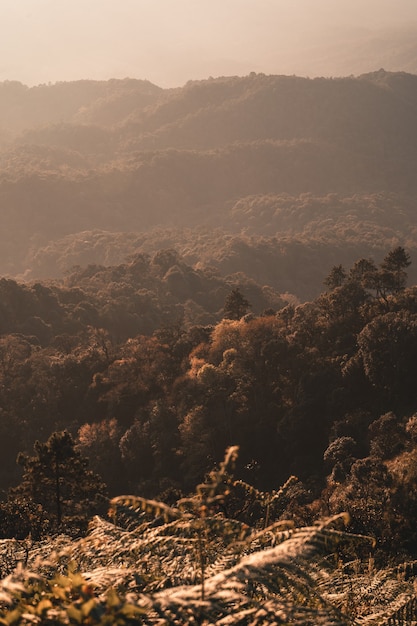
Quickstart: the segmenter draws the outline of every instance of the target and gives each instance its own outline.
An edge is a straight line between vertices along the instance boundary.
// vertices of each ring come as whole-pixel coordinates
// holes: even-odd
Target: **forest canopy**
[[[262,292],[255,283],[225,284],[220,277],[193,270],[171,249],[152,256],[137,255],[127,265],[79,267],[62,282],[26,284],[1,279],[3,333],[0,342],[0,420],[2,452],[0,519],[0,562],[6,577],[1,581],[0,616],[7,623],[68,623],[155,624],[155,614],[185,624],[191,611],[198,621],[209,616],[238,624],[249,614],[260,624],[269,623],[279,610],[289,623],[304,624],[307,614],[313,623],[350,624],[366,615],[370,624],[412,623],[415,615],[414,567],[417,541],[413,520],[416,512],[417,439],[414,367],[417,356],[417,289],[407,286],[410,255],[401,245],[388,251],[380,262],[361,257],[349,267],[340,263],[330,268],[321,296],[304,304],[281,302],[260,312],[253,296]],[[215,291],[193,308],[213,319],[209,325],[171,315],[181,305],[184,280],[192,296],[204,280]],[[148,310],[138,295],[148,291],[161,325],[141,328],[140,319]],[[218,312],[210,309],[216,293],[226,295]],[[134,315],[138,326],[120,316],[122,310]],[[346,597],[355,588],[355,601]],[[262,586],[262,597],[253,591]]]
[[[106,484],[111,496],[130,492],[153,498],[189,492],[222,457],[227,446],[239,446],[238,476],[262,490],[275,489],[293,474],[302,484],[290,511],[302,524],[318,513],[350,511],[356,532],[378,534],[382,548],[395,538],[404,553],[412,549],[414,538],[407,511],[415,507],[413,492],[406,490],[414,479],[415,427],[414,361],[417,354],[417,288],[407,286],[410,255],[401,245],[387,252],[380,263],[361,257],[350,267],[339,264],[329,269],[325,290],[317,299],[301,304],[282,300],[279,295],[248,280],[228,284],[215,274],[193,270],[172,250],[161,251],[153,256],[137,255],[126,265],[79,268],[61,282],[27,285],[1,279],[0,396],[3,464],[0,478],[8,512],[13,494],[27,494],[33,452],[45,449],[37,442],[42,433],[46,448],[57,434],[68,431],[70,456],[89,459],[92,472]],[[387,517],[377,522],[372,513],[378,495],[386,502]],[[24,470],[23,483],[15,459],[20,452]],[[364,482],[374,485],[366,498],[361,491]],[[34,505],[45,508],[46,502],[34,500]],[[48,519],[59,516],[54,508]]]

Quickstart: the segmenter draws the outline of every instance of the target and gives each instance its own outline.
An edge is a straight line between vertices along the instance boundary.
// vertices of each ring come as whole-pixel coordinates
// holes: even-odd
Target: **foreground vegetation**
[[[276,516],[296,479],[292,477],[279,491],[262,494],[249,485],[233,479],[232,473],[238,450],[230,447],[224,460],[191,495],[171,506],[137,497],[117,497],[112,502],[113,523],[97,517],[92,521],[89,534],[84,539],[72,540],[63,534],[34,545],[30,539],[2,541],[0,558],[3,574],[0,598],[0,624],[219,624],[261,625],[270,624],[366,624],[370,625],[413,624],[416,617],[416,602],[413,581],[413,564],[387,569],[376,569],[371,553],[375,542],[368,537],[352,534],[343,529],[350,520],[346,514],[337,515],[307,527],[296,527],[292,521],[277,521]],[[242,506],[248,512],[257,502],[265,511],[250,525],[240,520]],[[228,517],[219,510],[226,505],[234,516]],[[369,554],[366,566],[359,558]],[[114,524],[118,517],[125,527]]]

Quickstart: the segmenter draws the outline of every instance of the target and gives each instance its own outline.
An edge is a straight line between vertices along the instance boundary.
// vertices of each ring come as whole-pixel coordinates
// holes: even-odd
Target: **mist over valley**
[[[303,300],[318,295],[329,269],[336,260],[351,263],[360,255],[379,260],[390,246],[401,244],[414,251],[417,142],[416,138],[417,76],[380,70],[357,77],[311,79],[260,74],[191,81],[181,88],[164,89],[142,80],[80,81],[30,87],[11,81],[0,84],[2,117],[0,194],[3,222],[0,262],[3,275],[29,280],[60,277],[74,265],[119,263],[138,251],[154,252],[163,247],[175,248],[191,266],[216,267],[223,276],[241,271],[260,283]]]

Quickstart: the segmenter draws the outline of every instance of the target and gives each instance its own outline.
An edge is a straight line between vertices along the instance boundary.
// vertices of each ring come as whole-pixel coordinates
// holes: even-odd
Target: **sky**
[[[353,73],[375,69],[403,69],[384,65],[401,64],[401,49],[412,55],[417,27],[417,0],[0,0],[0,80],[18,80],[29,85],[81,79],[137,78],[146,79],[162,87],[181,86],[189,80],[226,75],[245,75],[252,71],[274,74],[328,75],[351,66]],[[385,44],[391,40],[389,56]]]

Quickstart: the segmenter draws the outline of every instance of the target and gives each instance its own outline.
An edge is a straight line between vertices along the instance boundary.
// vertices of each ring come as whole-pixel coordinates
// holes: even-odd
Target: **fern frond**
[[[315,585],[309,574],[306,565],[317,557],[317,552],[329,546],[332,533],[335,533],[335,544],[340,541],[340,531],[333,531],[324,527],[320,528],[314,526],[295,531],[290,538],[274,548],[258,552],[243,558],[234,566],[205,580],[205,591],[207,600],[212,600],[219,607],[224,599],[228,597],[228,602],[238,602],[243,609],[260,604],[256,597],[278,598],[274,607],[281,602],[281,609],[288,615],[290,606],[309,607],[311,611],[315,610],[333,616],[335,623],[340,622],[337,608],[333,607],[315,591]],[[157,596],[156,601],[174,611],[175,606],[185,604],[192,606],[199,594],[195,587],[170,590],[169,595],[165,592]],[[322,534],[326,534],[326,541],[320,540]],[[223,606],[225,612],[228,606]]]
[[[282,520],[276,522],[261,530],[254,532],[248,536],[248,542],[260,541],[261,546],[269,543],[272,547],[273,546],[283,542],[290,538],[294,531],[294,522],[290,520]]]
[[[209,506],[221,501],[229,492],[236,461],[238,456],[239,450],[239,446],[230,446],[226,451],[224,459],[220,464],[218,469],[212,470],[208,475],[205,482],[198,485],[196,489],[196,494],[201,503]]]
[[[241,480],[237,480],[233,482],[233,487],[240,490],[245,494],[246,498],[260,498],[258,497],[264,494],[261,492],[253,486],[246,482]]]
[[[289,489],[296,484],[300,482],[297,476],[291,475],[284,484],[280,488],[277,492],[273,492],[273,494],[270,500],[271,504],[276,502],[280,500],[285,497],[288,493]]]
[[[350,522],[350,514],[346,512],[342,512],[318,521],[314,525],[321,529],[326,528],[331,528],[342,529],[348,526]]]
[[[70,560],[76,563],[73,573],[61,575],[62,581],[69,580],[73,586],[83,579],[93,588],[97,598],[105,597],[110,585],[121,595],[127,593],[139,611],[137,621],[128,622],[153,625],[172,624],[214,624],[224,626],[269,626],[273,624],[361,626],[414,626],[417,621],[413,566],[374,571],[356,561],[341,565],[334,551],[343,542],[369,542],[369,538],[342,531],[342,525],[347,522],[347,516],[335,516],[310,527],[293,529],[274,524],[269,530],[252,532],[244,542],[229,542],[217,534],[216,525],[230,522],[219,515],[205,518],[183,517],[157,527],[148,522],[129,532],[99,518],[93,520],[89,534],[85,539],[74,541],[63,535],[32,546],[29,558],[30,571],[21,567],[0,583],[0,617],[6,619],[9,603],[43,589],[50,590],[48,580],[61,580],[57,574]],[[206,564],[205,599],[201,599],[201,572],[198,565],[196,527],[199,523],[205,525],[209,538],[205,551]],[[275,534],[280,543],[270,548],[264,548],[269,534]],[[240,527],[238,522],[232,532],[238,534]]]
[[[155,517],[161,516],[167,522],[181,517],[182,513],[179,509],[171,507],[161,502],[137,496],[119,496],[112,499],[110,503],[112,508],[116,509],[121,506],[129,509],[135,511],[139,510],[154,516]]]

